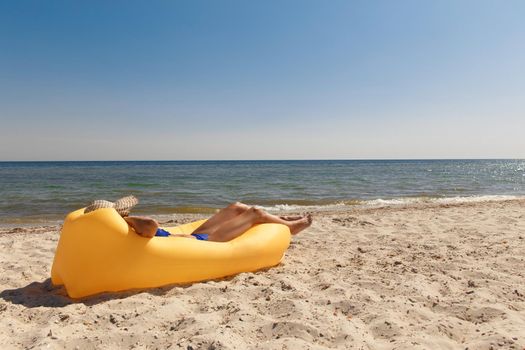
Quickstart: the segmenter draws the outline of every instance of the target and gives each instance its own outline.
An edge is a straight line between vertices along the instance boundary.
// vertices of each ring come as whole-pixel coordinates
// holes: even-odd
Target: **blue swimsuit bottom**
[[[155,236],[163,237],[167,237],[171,235],[168,231],[164,230],[159,228],[160,229],[157,229]],[[193,236],[198,240],[202,240],[207,241],[208,239],[208,234],[190,234]]]

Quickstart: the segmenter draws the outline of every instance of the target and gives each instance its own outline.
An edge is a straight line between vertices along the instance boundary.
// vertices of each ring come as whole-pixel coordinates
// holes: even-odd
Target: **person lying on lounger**
[[[114,208],[134,230],[138,234],[144,237],[150,238],[156,236],[172,236],[181,237],[218,242],[227,242],[239,236],[253,226],[258,224],[269,223],[276,223],[285,225],[289,228],[292,235],[297,234],[311,225],[312,221],[312,217],[310,214],[302,216],[278,216],[270,214],[260,208],[252,207],[242,203],[238,202],[231,204],[220,210],[189,235],[179,234],[172,234],[160,228],[158,222],[154,219],[148,217],[138,216],[129,216],[130,210],[138,203],[138,199],[133,196],[127,196],[116,201],[115,203],[103,200],[97,200],[92,203],[85,209],[84,213],[88,213],[97,209],[106,208]]]

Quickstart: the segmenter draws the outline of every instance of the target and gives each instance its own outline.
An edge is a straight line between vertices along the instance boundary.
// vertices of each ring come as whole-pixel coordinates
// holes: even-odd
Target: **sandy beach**
[[[295,238],[282,264],[267,271],[241,274],[225,280],[101,295],[79,301],[69,299],[62,288],[53,287],[48,279],[60,228],[56,226],[0,230],[0,342],[2,349],[36,348],[65,349],[133,348],[142,349],[472,349],[525,349],[525,199],[457,204],[421,204],[370,209],[358,208],[349,211],[316,213],[313,226]],[[177,215],[172,219],[183,222],[195,219],[196,215]]]

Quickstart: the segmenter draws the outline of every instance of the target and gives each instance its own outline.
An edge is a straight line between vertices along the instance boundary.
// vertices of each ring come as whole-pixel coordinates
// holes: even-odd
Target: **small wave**
[[[348,201],[342,201],[333,203],[313,204],[306,205],[296,204],[286,204],[264,205],[255,205],[257,207],[270,212],[285,212],[308,211],[321,211],[340,210],[345,208],[359,206],[364,202],[357,200],[350,200]]]
[[[366,207],[370,208],[396,206],[423,204],[450,204],[471,203],[484,202],[503,201],[521,199],[525,199],[525,196],[505,195],[480,195],[482,196],[432,197],[404,197],[387,199],[359,200],[342,201],[328,204],[325,203],[316,205],[283,204],[267,205],[258,205],[259,208],[272,212],[285,212],[308,211],[319,211],[342,210],[346,208]]]
[[[392,206],[403,205],[432,203],[441,204],[451,204],[484,202],[513,200],[518,199],[525,198],[525,196],[505,195],[482,195],[478,196],[468,196],[446,197],[410,197],[387,199],[378,199],[366,201],[364,203],[365,205],[375,207],[380,206]]]
[[[439,203],[447,204],[450,203],[457,203],[480,202],[503,201],[511,200],[524,199],[525,196],[505,195],[481,195],[483,196],[460,197],[456,197],[440,198],[436,200]]]

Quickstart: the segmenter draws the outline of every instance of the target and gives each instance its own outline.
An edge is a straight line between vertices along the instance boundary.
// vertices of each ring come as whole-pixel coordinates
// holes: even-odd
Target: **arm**
[[[143,237],[150,238],[154,237],[159,226],[158,222],[155,220],[147,217],[129,216],[123,219],[134,229],[136,233]]]
[[[158,222],[155,220],[147,217],[130,216],[124,217],[124,219],[134,230],[138,234],[143,237],[150,238],[154,237],[159,226]],[[191,235],[185,234],[171,234],[175,237],[179,237],[195,239],[195,237]]]

